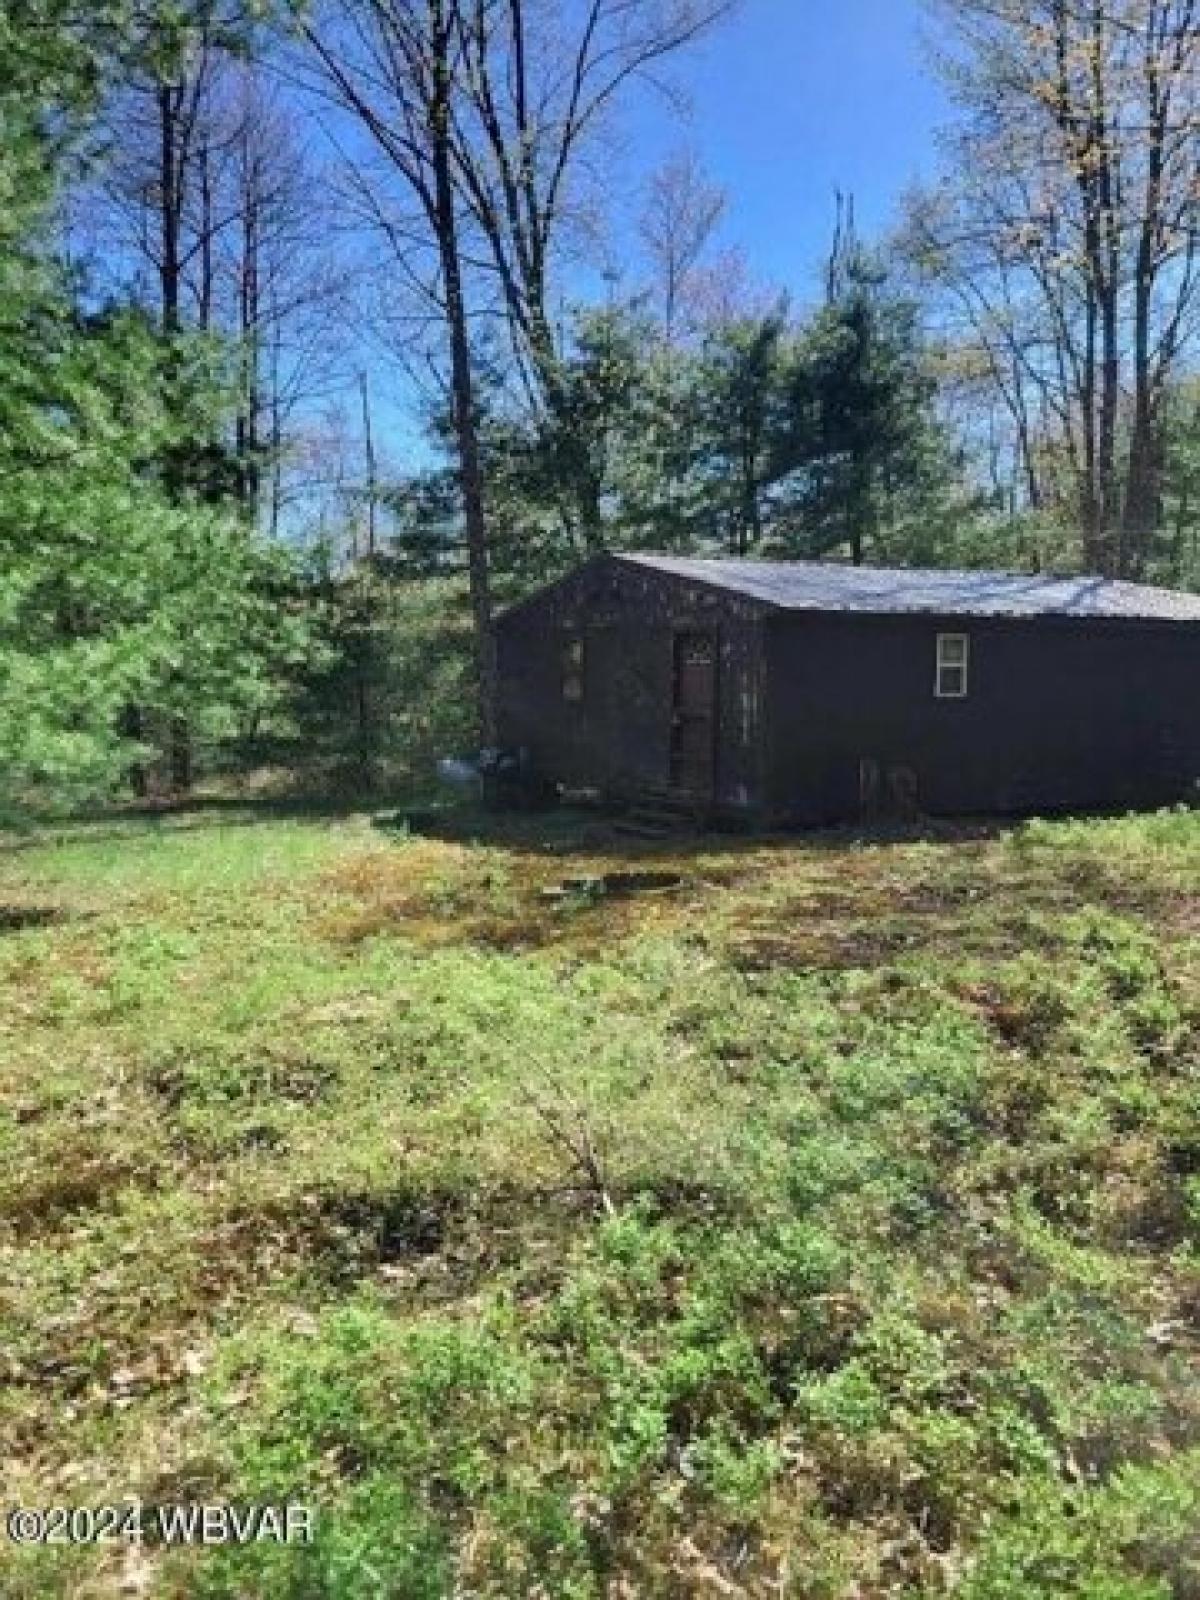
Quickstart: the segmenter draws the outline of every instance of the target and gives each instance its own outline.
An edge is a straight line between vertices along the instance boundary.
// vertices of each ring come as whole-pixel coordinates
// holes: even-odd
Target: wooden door
[[[687,795],[711,800],[715,785],[717,655],[716,638],[711,633],[677,633],[674,642],[673,702],[670,781],[672,787]]]

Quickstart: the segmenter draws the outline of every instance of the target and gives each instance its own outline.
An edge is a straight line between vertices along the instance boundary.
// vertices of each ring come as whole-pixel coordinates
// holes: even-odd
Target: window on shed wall
[[[937,636],[935,696],[941,699],[955,699],[968,697],[969,689],[970,643],[968,635],[944,633]]]
[[[585,648],[583,638],[576,637],[570,639],[563,645],[561,658],[562,674],[562,696],[565,701],[577,704],[584,700],[584,666]]]

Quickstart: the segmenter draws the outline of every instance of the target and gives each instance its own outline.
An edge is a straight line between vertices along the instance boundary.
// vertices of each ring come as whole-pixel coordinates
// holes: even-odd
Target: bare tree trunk
[[[367,664],[370,658],[368,652],[367,661],[360,661],[356,678],[355,693],[358,752],[358,777],[367,789],[373,787],[375,779],[375,767],[371,723],[370,691],[367,676]]]
[[[370,402],[368,374],[364,370],[359,373],[359,383],[364,442],[366,477],[365,487],[367,514],[367,553],[369,558],[374,557],[377,549],[377,508],[378,492],[377,469]]]
[[[1138,576],[1141,572],[1158,524],[1161,465],[1158,406],[1152,355],[1152,318],[1157,240],[1162,217],[1165,149],[1171,92],[1164,78],[1159,52],[1155,47],[1155,30],[1160,19],[1156,2],[1148,18],[1143,70],[1148,116],[1144,201],[1139,225],[1134,285],[1133,389],[1134,393],[1121,530],[1122,570]]]
[[[431,161],[436,229],[451,357],[451,398],[468,553],[468,575],[477,657],[480,738],[485,747],[494,746],[497,737],[498,683],[492,608],[490,554],[484,498],[472,362],[459,241],[451,143],[451,105],[450,22],[442,0],[429,0],[434,94],[430,108]]]
[[[871,474],[868,466],[860,477],[859,492],[852,495],[853,518],[850,529],[850,544],[851,562],[853,566],[860,567],[864,564],[866,551],[867,521],[870,515]]]
[[[121,718],[121,731],[129,739],[140,742],[145,738],[144,713],[137,704],[129,704],[125,709]],[[136,799],[144,799],[148,792],[148,775],[144,763],[139,759],[132,763],[128,771],[128,779],[131,791]]]
[[[198,162],[201,197],[200,238],[200,280],[198,294],[198,327],[206,333],[212,329],[215,285],[214,247],[217,227],[215,195],[213,191],[211,151],[206,140],[199,153]]]
[[[187,155],[181,116],[186,91],[182,85],[161,84],[156,92],[160,126],[160,248],[161,328],[168,342],[179,333],[183,269],[181,248],[184,198],[184,171]],[[192,789],[193,773],[191,732],[187,717],[174,713],[167,721],[167,759],[171,792],[183,795]],[[167,355],[169,381],[174,385],[175,363],[171,351]]]
[[[157,90],[160,142],[159,198],[160,243],[160,292],[162,329],[169,338],[178,332],[179,324],[181,269],[181,179],[178,142],[178,116],[181,92],[174,84],[161,84]]]
[[[321,73],[339,103],[356,117],[421,209],[428,229],[428,245],[436,256],[440,293],[436,295],[449,346],[451,417],[467,546],[468,579],[477,659],[479,731],[485,745],[494,745],[497,734],[497,678],[494,642],[490,544],[485,504],[477,404],[458,217],[460,171],[456,168],[454,113],[456,49],[462,25],[462,0],[374,0],[362,22],[363,55],[346,57],[343,35],[307,25],[304,32],[319,61]],[[384,226],[393,247],[397,240]]]
[[[244,160],[238,295],[242,370],[242,393],[236,425],[239,488],[242,501],[251,517],[257,512],[260,490],[260,344],[261,322],[260,287],[260,193],[259,150],[248,147]],[[243,133],[251,145],[248,129]]]
[[[193,749],[190,723],[186,716],[176,716],[171,719],[170,730],[170,766],[172,790],[178,794],[188,794],[193,786]]]
[[[740,483],[740,513],[737,525],[737,543],[734,553],[743,558],[760,545],[762,534],[762,524],[757,467],[757,450],[753,439],[744,439],[741,454]]]
[[[1117,427],[1121,375],[1119,322],[1120,252],[1109,113],[1109,88],[1104,71],[1108,21],[1103,0],[1092,0],[1092,85],[1094,116],[1090,151],[1097,169],[1096,197],[1100,246],[1096,268],[1101,311],[1102,347],[1102,393],[1100,413],[1099,490],[1104,538],[1104,558],[1101,570],[1119,576],[1123,567],[1119,528],[1119,494],[1117,472]]]
[[[269,403],[270,427],[270,475],[269,530],[271,537],[275,538],[279,536],[283,504],[283,421],[278,372],[278,346],[280,331],[277,325],[273,331],[272,377]]]
[[[455,184],[485,241],[504,300],[514,351],[530,370],[541,406],[567,441],[579,430],[547,306],[555,248],[567,214],[566,189],[593,128],[627,83],[685,47],[728,10],[730,0],[589,0],[574,13],[566,6],[559,12],[566,24],[556,57],[529,48],[529,36],[539,25],[539,11],[526,0],[458,0],[453,15],[454,43],[461,55],[463,114],[453,117],[451,151]],[[582,460],[573,496],[585,550],[599,551],[604,545],[600,488]],[[720,204],[710,195],[705,202],[712,214],[707,221],[689,220],[697,256],[714,224]]]

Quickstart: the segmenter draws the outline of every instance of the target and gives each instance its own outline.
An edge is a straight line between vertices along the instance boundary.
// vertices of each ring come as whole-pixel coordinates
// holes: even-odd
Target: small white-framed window
[[[935,696],[940,699],[965,699],[969,694],[970,642],[968,634],[942,633],[937,636]]]

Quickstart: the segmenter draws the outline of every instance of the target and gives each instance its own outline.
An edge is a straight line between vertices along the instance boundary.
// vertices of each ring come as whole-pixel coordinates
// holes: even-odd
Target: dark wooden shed
[[[566,787],[593,789],[619,802],[672,794],[700,811],[773,822],[824,823],[892,812],[940,815],[1131,807],[1172,802],[1194,793],[1200,776],[1200,597],[1096,578],[1056,578],[975,572],[897,571],[812,564],[606,554],[503,614],[498,623],[501,740],[525,751],[533,772]]]

